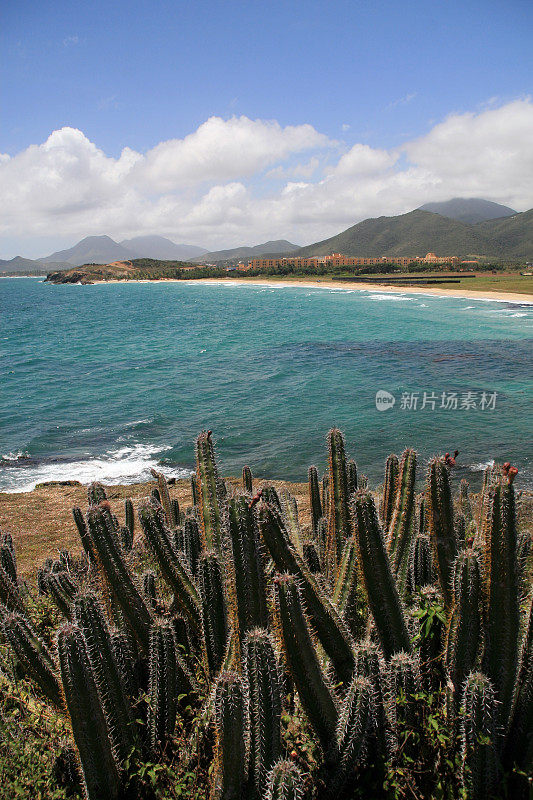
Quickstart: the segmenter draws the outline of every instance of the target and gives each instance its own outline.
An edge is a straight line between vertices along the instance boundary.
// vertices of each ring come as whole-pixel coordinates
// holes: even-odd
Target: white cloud
[[[0,230],[12,243],[13,254],[43,255],[42,240],[48,236],[51,250],[87,235],[106,233],[116,238],[152,232],[214,248],[284,237],[303,243],[325,238],[366,217],[402,213],[431,200],[479,196],[524,210],[533,206],[533,102],[528,98],[473,113],[453,114],[420,137],[389,150],[373,148],[359,141],[346,151],[309,124],[283,127],[275,121],[252,120],[246,117],[211,118],[186,137],[162,142],[144,155],[126,147],[118,158],[109,157],[80,131],[69,127],[54,131],[42,145],[32,145],[13,157],[0,154]],[[32,251],[31,240],[39,238],[39,252]]]

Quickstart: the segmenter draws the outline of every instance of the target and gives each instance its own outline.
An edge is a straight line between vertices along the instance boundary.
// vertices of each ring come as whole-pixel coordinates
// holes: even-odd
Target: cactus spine
[[[79,753],[88,800],[115,800],[119,795],[120,783],[118,770],[113,754],[112,747],[97,688],[86,650],[83,636],[79,628],[68,624],[58,633],[57,648],[66,707],[70,717],[74,739]]]
[[[311,517],[311,526],[313,535],[316,536],[317,534],[318,523],[323,514],[322,509],[317,469],[314,465],[308,468],[308,482],[309,498]]]
[[[512,485],[499,481],[489,492],[489,511],[487,517],[485,564],[485,575],[487,582],[486,639],[484,659],[484,671],[492,682],[500,705],[500,721],[503,728],[507,728],[512,708],[518,664],[520,620],[519,609],[519,585],[516,552],[516,523],[514,489]]]
[[[292,762],[287,760],[280,760],[274,766],[268,777],[265,800],[302,800],[303,796],[302,780],[300,771],[296,765]]]
[[[174,732],[177,712],[177,660],[176,645],[171,621],[156,620],[152,625],[150,632],[149,661],[149,703],[148,726],[150,745],[153,754],[157,755],[167,747]]]
[[[488,678],[483,674],[474,672],[467,677],[464,687],[463,695],[461,740],[463,765],[462,777],[468,793],[468,798],[472,800],[485,800],[493,795],[498,773],[498,765],[495,746],[496,736],[496,704],[493,686]]]
[[[211,431],[200,433],[197,439],[196,444],[197,478],[199,517],[203,546],[208,549],[214,549],[221,553],[222,545],[222,502],[220,481],[216,463],[213,443],[211,437]]]
[[[214,551],[205,551],[199,559],[198,576],[202,600],[202,618],[205,644],[210,675],[215,675],[221,666],[225,655],[228,638],[228,625],[224,592],[224,581],[220,558]]]
[[[19,660],[25,669],[35,680],[45,695],[58,707],[62,706],[61,691],[56,674],[56,667],[52,655],[26,618],[18,613],[7,612],[3,615],[2,624],[2,629],[5,636]]]
[[[398,457],[394,454],[390,454],[387,459],[385,470],[385,480],[383,488],[380,517],[384,530],[388,532],[392,518],[396,502],[396,496],[398,487],[399,465]]]
[[[286,659],[304,710],[320,741],[323,750],[327,753],[335,741],[335,736],[338,714],[334,698],[321,668],[310,628],[303,606],[302,595],[296,577],[285,574],[276,576],[274,583],[276,606],[282,642]]]
[[[329,458],[329,481],[330,501],[328,505],[328,533],[326,557],[326,571],[329,579],[332,583],[335,579],[345,540],[350,535],[350,526],[348,502],[348,492],[346,468],[346,460],[343,435],[338,429],[334,428],[329,431],[327,438]]]
[[[249,632],[245,640],[245,659],[248,690],[250,741],[250,758],[251,778],[255,795],[262,799],[268,773],[281,754],[281,688],[277,662],[269,633],[264,629],[257,628]]]
[[[354,497],[352,505],[358,560],[370,610],[374,619],[385,657],[388,660],[393,654],[400,651],[411,652],[411,646],[401,602],[388,558],[373,499],[368,491],[360,491]]]
[[[244,498],[229,501],[229,531],[233,556],[235,588],[239,629],[241,640],[251,628],[261,627],[268,627],[268,615],[263,555],[261,551],[259,537],[252,510]]]
[[[246,712],[244,690],[242,680],[238,674],[233,672],[222,672],[217,682],[215,697],[215,713],[216,763],[211,796],[212,800],[242,800],[243,789],[246,778]]]
[[[426,510],[428,529],[435,556],[434,561],[438,570],[441,590],[446,608],[450,610],[452,603],[453,566],[458,550],[454,525],[453,504],[449,480],[449,470],[443,459],[437,457],[429,462],[426,489]]]
[[[403,595],[406,589],[413,542],[413,538],[416,532],[415,520],[416,514],[416,501],[414,488],[416,476],[416,451],[407,448],[402,455],[399,469],[398,486],[394,509],[388,532],[389,546],[389,553],[393,569],[397,579],[399,591]]]
[[[249,466],[244,466],[242,472],[242,482],[244,491],[249,494],[253,494],[253,479],[251,470]]]

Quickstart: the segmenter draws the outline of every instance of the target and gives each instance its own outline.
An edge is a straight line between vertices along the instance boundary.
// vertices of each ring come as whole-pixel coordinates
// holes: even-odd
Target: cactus
[[[264,502],[267,503],[276,509],[280,514],[282,510],[280,498],[274,486],[269,484],[266,484],[261,487],[261,495]]]
[[[416,537],[413,555],[412,564],[411,581],[414,588],[419,589],[431,583],[433,578],[433,573],[431,543],[429,537],[423,534]]]
[[[394,572],[396,576],[399,591],[402,596],[406,592],[408,573],[411,560],[411,555],[416,528],[415,524],[416,510],[415,486],[416,472],[416,451],[407,448],[402,455],[399,468],[398,485],[394,509],[388,531],[388,542],[389,554]]]
[[[223,502],[221,484],[215,459],[214,447],[211,437],[211,431],[200,433],[196,441],[197,480],[198,494],[199,518],[203,547],[221,552],[223,535],[222,506]]]
[[[120,526],[117,532],[118,537],[123,548],[127,552],[131,551],[133,544],[133,538],[130,529],[126,526]]]
[[[328,472],[325,472],[322,478],[322,511],[323,515],[327,518],[328,514],[329,502],[329,485],[330,485]]]
[[[348,495],[350,495],[357,491],[358,487],[358,474],[356,462],[353,460],[349,460],[346,465],[347,477],[347,481]]]
[[[265,800],[302,800],[303,796],[302,777],[299,769],[293,762],[282,759],[275,764],[268,777],[267,782],[267,790],[265,796]]]
[[[176,528],[180,525],[182,517],[180,510],[179,500],[177,498],[173,498],[170,502],[171,515],[170,522],[172,528]]]
[[[372,683],[368,678],[355,676],[343,701],[340,710],[336,733],[336,767],[327,781],[326,798],[335,798],[339,796],[361,757],[372,720],[373,702],[373,692]]]
[[[281,509],[283,518],[287,532],[292,543],[299,553],[303,552],[300,527],[298,517],[298,509],[296,500],[288,491],[283,491],[280,496]]]
[[[233,555],[234,573],[234,581],[238,620],[239,632],[241,640],[251,628],[261,627],[268,627],[268,615],[264,566],[264,558],[261,550],[258,532],[255,524],[253,512],[244,498],[229,501],[229,533]]]
[[[497,715],[494,689],[489,679],[478,671],[469,674],[465,682],[463,693],[461,742],[463,767],[462,772],[462,781],[465,786],[469,800],[485,800],[493,795],[498,775],[498,764],[495,744],[496,740]]]
[[[211,796],[212,800],[242,800],[244,783],[246,779],[246,719],[245,698],[242,680],[236,672],[222,672],[217,682],[215,694],[215,757],[216,761]]]
[[[334,697],[321,668],[309,623],[304,609],[302,593],[297,580],[294,576],[285,574],[276,576],[274,583],[276,607],[280,632],[286,659],[303,708],[320,741],[325,754],[335,742],[335,734],[338,717],[338,713]]]
[[[140,689],[140,684],[130,637],[126,632],[118,630],[112,630],[110,633],[110,639],[112,651],[119,671],[126,695],[130,701],[134,701],[138,696]]]
[[[385,477],[380,508],[380,517],[384,530],[388,532],[392,518],[396,502],[396,498],[398,487],[399,465],[398,457],[394,454],[390,454],[387,459],[385,467]]]
[[[358,634],[362,625],[362,619],[357,607],[358,595],[358,581],[357,548],[353,537],[346,541],[333,593],[333,602],[354,636]]]
[[[11,537],[9,535],[9,539],[5,539],[2,536],[2,541],[0,544],[0,564],[12,582],[16,590],[18,591],[18,584],[16,558],[14,549]]]
[[[86,650],[84,638],[79,628],[68,624],[58,633],[57,648],[66,707],[70,717],[74,739],[79,752],[85,786],[88,800],[115,800],[118,796],[120,788],[120,780],[117,766],[113,755],[112,746],[93,673]]]
[[[151,614],[124,561],[120,547],[107,515],[97,507],[89,510],[87,517],[87,524],[99,563],[104,571],[107,578],[107,582],[139,641],[145,650],[148,646],[149,630],[152,619]]]
[[[479,558],[475,550],[469,549],[460,552],[455,563],[453,584],[454,602],[449,624],[446,646],[446,663],[452,684],[455,709],[459,709],[463,684],[467,676],[475,667],[481,639],[482,599],[482,590]]]
[[[323,516],[318,520],[316,535],[316,539],[321,566],[323,572],[325,569],[325,562],[327,542],[328,525],[327,518]]]
[[[123,762],[129,755],[135,744],[135,734],[133,726],[133,719],[121,674],[112,648],[109,630],[100,604],[95,594],[91,592],[79,593],[74,603],[74,612],[76,621],[84,636],[89,659],[100,696],[109,731],[119,762]]]
[[[404,652],[394,653],[388,664],[389,698],[389,714],[392,738],[391,743],[393,750],[400,750],[407,753],[411,758],[415,755],[418,744],[413,739],[413,734],[419,729],[421,718],[421,710],[417,697],[422,690],[421,678],[418,663],[416,658]]]
[[[334,582],[346,538],[350,535],[350,524],[348,502],[348,492],[346,468],[346,461],[343,435],[338,429],[334,428],[329,431],[327,438],[329,458],[330,501],[328,505],[328,534],[326,554],[326,572],[329,580]]]
[[[183,528],[183,546],[192,574],[196,577],[198,560],[202,547],[200,533],[197,520],[192,514],[185,517]]]
[[[320,494],[317,469],[314,465],[308,468],[308,480],[309,498],[311,518],[311,526],[313,535],[316,536],[317,534],[318,523],[323,514]]]
[[[105,490],[102,484],[96,481],[90,484],[87,491],[88,503],[89,506],[98,506],[102,502],[107,500],[107,495]]]
[[[198,568],[198,576],[202,600],[202,618],[204,635],[209,671],[212,676],[216,674],[222,664],[226,650],[228,638],[228,625],[224,592],[224,581],[220,558],[214,551],[204,551],[200,558]]]
[[[18,585],[16,587],[3,566],[0,565],[0,602],[11,610],[23,613],[25,611],[23,602]]]
[[[253,479],[251,470],[249,466],[244,466],[242,472],[242,482],[244,491],[248,494],[253,494]]]
[[[70,588],[68,580],[64,581],[64,576],[68,577],[66,573],[60,572],[56,573],[50,573],[46,580],[48,594],[53,600],[57,607],[67,620],[72,619],[72,603],[75,592],[71,594],[69,590]]]
[[[526,774],[533,774],[533,594],[530,600],[528,617],[521,648],[519,676],[517,680],[514,712],[506,746],[506,759],[510,767],[514,762]]]
[[[142,575],[143,593],[151,609],[155,610],[157,606],[156,577],[153,570],[146,570]]]
[[[167,524],[171,526],[173,525],[173,515],[170,496],[167,481],[164,475],[152,468],[150,471],[152,475],[156,480],[161,504],[165,512]]]
[[[465,518],[463,514],[459,513],[455,519],[455,536],[457,543],[458,550],[459,550],[465,547],[467,538],[467,531]]]
[[[134,508],[132,500],[128,498],[125,501],[125,525],[128,529],[131,535],[131,540],[133,541],[135,529],[135,517]]]
[[[90,564],[96,562],[96,555],[94,549],[84,516],[80,508],[74,507],[72,510],[74,520],[79,533],[82,546],[89,559]]]
[[[268,773],[281,755],[281,686],[277,662],[269,633],[266,629],[256,628],[247,634],[244,648],[248,693],[250,740],[250,776],[255,797],[262,798]]]
[[[141,504],[139,511],[139,519],[146,539],[161,569],[163,576],[174,592],[174,600],[186,616],[194,630],[199,631],[200,627],[200,599],[191,574],[178,554],[174,549],[170,541],[170,531],[166,528],[164,517],[157,505],[148,500]]]
[[[370,610],[374,620],[385,657],[388,660],[393,654],[400,651],[411,652],[411,645],[401,602],[385,547],[384,541],[377,517],[374,501],[369,492],[361,491],[354,496],[352,507],[358,562]]]
[[[334,607],[313,576],[306,568],[301,558],[291,544],[280,516],[272,507],[261,504],[258,511],[259,530],[278,571],[282,572],[286,571],[297,576],[301,584],[303,597],[315,631],[322,646],[330,658],[340,680],[348,686],[353,673],[354,661],[350,634]]]
[[[321,572],[321,565],[316,545],[312,542],[305,542],[303,545],[303,555],[305,563],[310,573],[315,574]]]
[[[426,510],[428,530],[432,544],[434,555],[434,562],[438,571],[441,590],[445,605],[448,610],[452,607],[452,598],[453,566],[458,549],[454,526],[453,504],[451,494],[449,479],[449,468],[442,458],[434,458],[429,463],[428,468],[426,490]]]
[[[473,511],[471,501],[469,495],[469,483],[463,478],[460,483],[459,494],[459,509],[465,520],[465,526],[468,527],[473,520]]]
[[[511,714],[518,664],[520,619],[519,612],[519,584],[516,554],[516,526],[514,488],[511,484],[499,482],[489,490],[490,511],[487,516],[485,563],[486,593],[486,638],[484,660],[484,671],[493,684],[499,704],[500,723],[505,731]]]
[[[193,473],[190,478],[191,489],[192,505],[196,507],[199,503],[199,498],[197,478],[196,473]]]
[[[27,618],[18,613],[6,611],[2,616],[1,624],[3,633],[26,672],[33,678],[43,692],[57,708],[62,706],[61,690],[57,679],[56,668],[52,655],[47,648],[44,642],[40,639]]]
[[[375,759],[382,759],[387,757],[388,751],[388,723],[386,711],[386,702],[387,690],[385,676],[385,667],[381,651],[378,646],[369,640],[365,640],[357,646],[355,652],[356,666],[355,675],[369,679],[372,686],[372,708],[371,729],[369,737],[369,744],[371,752]]]
[[[177,658],[175,638],[171,622],[164,620],[158,620],[153,622],[150,632],[149,655],[149,697],[148,730],[151,751],[154,757],[165,750],[174,732],[177,713]]]

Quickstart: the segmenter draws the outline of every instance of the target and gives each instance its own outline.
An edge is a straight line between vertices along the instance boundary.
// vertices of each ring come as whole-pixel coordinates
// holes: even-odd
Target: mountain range
[[[440,203],[430,203],[408,213],[396,216],[367,219],[330,238],[302,247],[285,240],[273,240],[252,247],[244,246],[211,252],[193,245],[177,244],[162,236],[140,236],[117,242],[107,236],[88,236],[72,247],[36,260],[26,259],[18,256],[10,260],[0,260],[0,272],[19,273],[38,272],[45,273],[53,269],[59,269],[91,263],[104,264],[141,258],[199,263],[225,263],[266,255],[318,256],[336,252],[359,257],[406,256],[424,255],[431,251],[443,256],[460,256],[475,255],[513,260],[533,257],[533,210],[519,213],[508,207],[478,198],[457,198]]]

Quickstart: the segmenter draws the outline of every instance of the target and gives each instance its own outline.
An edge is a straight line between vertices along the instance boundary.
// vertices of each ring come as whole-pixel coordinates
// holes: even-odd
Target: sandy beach
[[[238,279],[240,278],[205,278],[190,280],[183,280],[166,278],[150,280],[130,281],[134,283],[177,283],[194,284],[203,283],[225,285],[251,285],[274,288],[287,287],[309,289],[332,289],[340,291],[358,291],[372,293],[387,293],[416,294],[429,296],[452,297],[528,304],[533,306],[533,295],[520,293],[499,291],[438,288],[419,286],[393,286],[385,284],[371,284],[359,281],[308,280],[303,281],[293,280],[267,280],[259,278]],[[92,285],[124,283],[126,281],[110,280],[108,281],[94,281]]]

